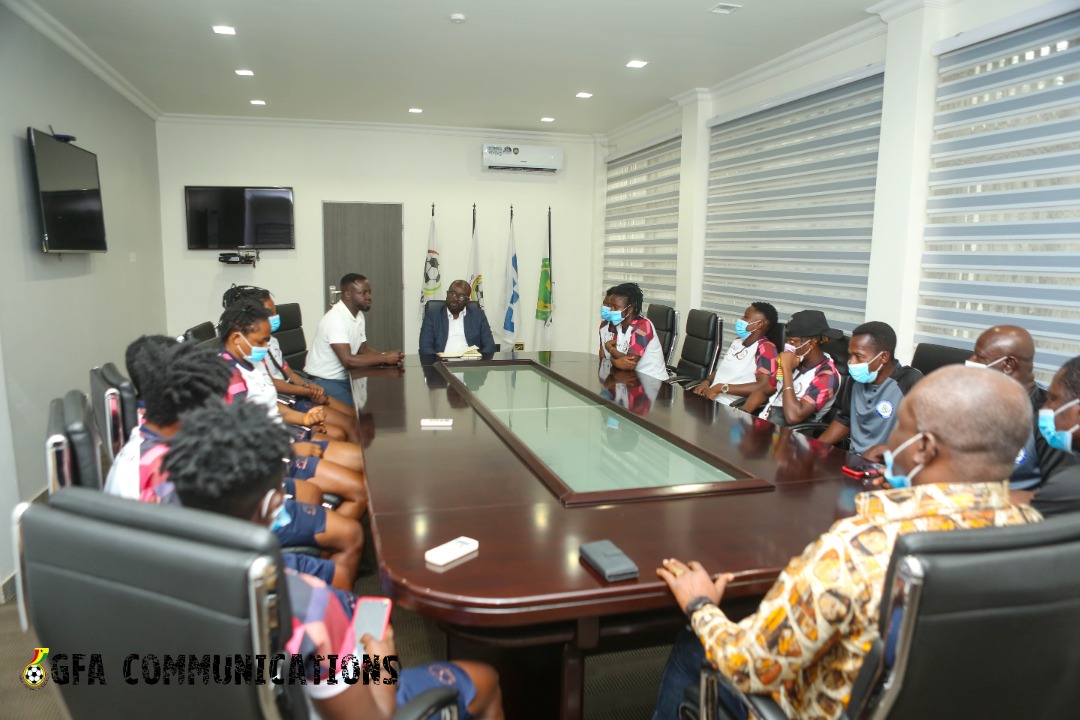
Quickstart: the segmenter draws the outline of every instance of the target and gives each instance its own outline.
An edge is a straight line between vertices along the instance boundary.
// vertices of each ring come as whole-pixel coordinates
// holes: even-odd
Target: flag
[[[541,266],[535,316],[537,323],[533,346],[535,350],[551,350],[551,328],[553,320],[553,291],[551,267],[551,213],[549,207],[548,222],[548,243],[547,256],[541,260]]]
[[[476,302],[482,310],[484,307],[484,295],[483,278],[482,273],[479,267],[479,248],[477,231],[476,226],[476,207],[474,203],[473,213],[472,244],[468,264],[467,278],[471,288],[471,300]]]
[[[510,229],[503,296],[504,318],[502,323],[501,332],[503,339],[512,346],[506,349],[511,351],[517,335],[519,319],[518,263],[513,226],[513,208],[511,207]]]
[[[434,210],[433,205],[431,222],[429,232],[428,246],[424,263],[424,270],[420,300],[419,313],[420,319],[423,319],[426,304],[429,300],[438,299],[441,288],[441,278],[439,254],[436,248],[436,236]]]

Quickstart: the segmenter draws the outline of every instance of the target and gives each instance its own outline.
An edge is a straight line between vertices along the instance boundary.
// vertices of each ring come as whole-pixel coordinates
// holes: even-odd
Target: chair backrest
[[[281,322],[278,331],[273,334],[280,346],[283,358],[293,370],[302,371],[306,360],[307,350],[306,340],[302,325],[302,314],[298,303],[285,303],[275,305]]]
[[[691,309],[687,316],[685,336],[679,362],[676,368],[676,376],[703,380],[713,372],[718,358],[722,331],[722,321],[716,313],[698,309]]]
[[[672,364],[672,355],[678,338],[678,312],[671,306],[655,303],[650,303],[646,312],[646,317],[652,322],[660,342],[666,364]]]
[[[849,352],[848,348],[851,338],[847,334],[838,339],[828,339],[821,347],[832,359],[840,374],[846,378],[848,374],[847,368],[849,356]]]
[[[770,328],[765,337],[774,343],[778,353],[783,352],[786,339],[786,323],[778,322]]]
[[[886,644],[882,662],[896,655],[860,717],[886,718],[955,718],[1080,717],[1080,694],[1070,679],[1080,677],[1080,654],[1076,650],[1076,638],[1080,636],[1080,514],[1062,516],[1039,524],[1003,528],[909,534],[897,539],[883,594],[880,630]],[[995,688],[992,678],[1007,679]],[[873,666],[860,672],[874,673]]]
[[[131,431],[137,423],[137,402],[135,390],[130,380],[120,373],[114,363],[106,363],[104,366],[90,370],[90,393],[96,424],[108,457],[112,461],[129,437]]]
[[[963,364],[972,354],[972,350],[929,343],[919,343],[915,350],[911,365],[926,375],[944,366],[952,364]]]
[[[188,342],[203,343],[216,337],[216,327],[212,322],[206,321],[188,329],[184,332],[182,338],[184,342]]]
[[[97,717],[105,707],[115,717],[189,718],[194,717],[276,718],[308,716],[299,685],[270,683],[271,669],[262,669],[263,684],[237,682],[238,664],[225,665],[225,658],[265,656],[266,662],[283,648],[293,626],[277,540],[268,529],[246,522],[186,508],[138,503],[79,488],[65,488],[52,495],[47,504],[28,504],[18,507],[15,527],[21,550],[18,583],[20,616],[55,648],[100,654],[108,684],[88,684],[88,675],[59,687],[71,717]],[[120,673],[127,666],[138,684],[128,685]],[[153,685],[146,681],[160,671],[162,678]],[[219,684],[214,677],[230,677],[230,684]],[[221,658],[222,667],[215,671],[214,656]]]
[[[99,490],[103,488],[103,476],[101,458],[101,439],[89,404],[85,395],[80,390],[71,390],[63,398],[53,400],[50,405],[46,444],[46,464],[51,490],[74,485]]]

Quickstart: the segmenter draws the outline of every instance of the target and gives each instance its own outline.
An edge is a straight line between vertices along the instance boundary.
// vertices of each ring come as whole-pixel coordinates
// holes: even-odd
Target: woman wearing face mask
[[[1058,371],[1046,392],[1047,400],[1039,412],[1038,424],[1039,432],[1051,447],[1070,454],[1074,461],[1080,461],[1080,360],[1080,355],[1070,360]],[[1045,516],[1074,512],[1080,512],[1080,462],[1072,462],[1048,477],[1037,490],[1031,504]]]
[[[609,359],[614,367],[621,370],[634,370],[639,373],[663,380],[669,378],[657,333],[649,320],[641,316],[643,298],[639,286],[634,283],[625,283],[609,289],[601,309],[602,322],[599,329],[600,343],[599,359]]]
[[[747,307],[741,319],[735,322],[736,339],[731,344],[711,377],[694,388],[693,392],[726,405],[731,404],[737,397],[746,397],[757,390],[770,394],[775,388],[778,363],[777,347],[764,335],[777,323],[777,312],[771,304],[763,302],[755,302]]]
[[[795,425],[803,422],[819,420],[831,408],[840,385],[840,377],[831,358],[820,348],[824,339],[838,339],[843,336],[842,331],[830,328],[823,313],[815,310],[805,310],[793,314],[786,327],[788,343],[778,359],[783,382],[766,401],[766,393],[759,390],[752,393],[742,409],[753,414],[761,408],[757,415],[778,425]]]

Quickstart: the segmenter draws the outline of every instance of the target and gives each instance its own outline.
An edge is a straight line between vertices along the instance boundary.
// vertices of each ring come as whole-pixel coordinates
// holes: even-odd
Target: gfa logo
[[[33,659],[22,671],[22,680],[26,686],[32,689],[36,689],[42,687],[46,683],[48,678],[47,671],[42,665],[49,652],[49,648],[35,648]]]

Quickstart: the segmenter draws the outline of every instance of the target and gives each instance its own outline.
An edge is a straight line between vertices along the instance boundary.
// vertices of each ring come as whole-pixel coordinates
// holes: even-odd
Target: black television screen
[[[293,204],[292,188],[276,187],[192,187],[185,187],[188,249],[294,249]]]
[[[106,252],[106,238],[97,161],[97,155],[69,143],[58,140],[48,133],[28,127],[27,131],[32,155],[43,223],[43,252]]]

